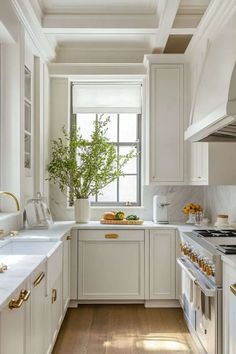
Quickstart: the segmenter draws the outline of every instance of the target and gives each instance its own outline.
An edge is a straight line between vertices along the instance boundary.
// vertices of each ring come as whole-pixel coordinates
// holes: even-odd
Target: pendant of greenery
[[[123,168],[129,160],[138,155],[134,147],[128,154],[122,155],[117,154],[115,147],[110,143],[106,137],[110,117],[105,118],[102,114],[94,123],[94,127],[90,140],[84,139],[81,134],[79,129],[73,126],[69,133],[63,126],[62,130],[64,137],[52,141],[52,159],[48,166],[49,177],[48,180],[58,185],[60,190],[65,194],[69,189],[69,195],[70,205],[76,199],[85,199],[91,196],[101,193],[102,189],[118,177],[123,175]]]

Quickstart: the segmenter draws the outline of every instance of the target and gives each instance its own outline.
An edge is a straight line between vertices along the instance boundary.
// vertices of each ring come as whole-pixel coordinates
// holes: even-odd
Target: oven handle
[[[210,297],[215,297],[216,295],[216,289],[207,287],[200,279],[196,277],[192,270],[186,266],[185,262],[180,258],[179,259],[178,257],[177,262],[182,269],[186,272],[189,277],[194,283],[194,284],[198,286],[204,294],[205,296]]]

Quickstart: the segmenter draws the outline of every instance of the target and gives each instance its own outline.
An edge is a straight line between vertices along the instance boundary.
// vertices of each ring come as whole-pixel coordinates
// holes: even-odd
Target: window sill
[[[126,210],[135,209],[143,210],[145,209],[144,206],[121,206],[117,205],[119,206],[91,206],[91,210],[100,209],[100,210],[115,209],[122,209]],[[67,207],[66,209],[67,211],[74,210],[74,207]]]

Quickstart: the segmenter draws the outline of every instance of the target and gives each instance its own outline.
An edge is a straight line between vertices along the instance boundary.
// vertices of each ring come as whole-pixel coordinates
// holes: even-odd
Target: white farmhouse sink
[[[12,240],[7,243],[1,246],[0,247],[0,255],[47,255],[52,254],[57,247],[61,244],[61,242],[51,241],[26,241],[22,240],[18,241]]]

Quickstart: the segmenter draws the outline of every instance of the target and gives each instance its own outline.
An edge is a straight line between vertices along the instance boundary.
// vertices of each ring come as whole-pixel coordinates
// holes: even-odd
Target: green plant
[[[87,198],[101,192],[104,187],[113,181],[118,177],[123,175],[122,169],[129,160],[138,154],[133,148],[127,155],[121,155],[117,154],[114,145],[111,144],[106,137],[107,126],[111,118],[101,115],[94,123],[94,129],[91,135],[91,140],[84,139],[81,134],[79,129],[72,127],[71,131],[67,132],[64,126],[62,130],[64,137],[52,141],[52,159],[48,166],[48,170],[49,176],[48,180],[58,185],[61,191],[65,193],[69,190],[69,196],[71,205],[74,199]]]

